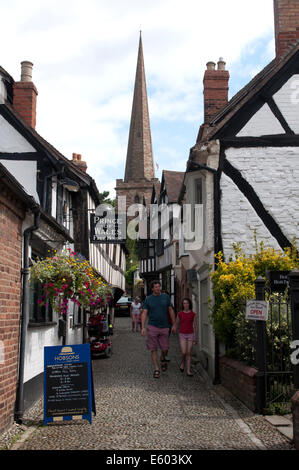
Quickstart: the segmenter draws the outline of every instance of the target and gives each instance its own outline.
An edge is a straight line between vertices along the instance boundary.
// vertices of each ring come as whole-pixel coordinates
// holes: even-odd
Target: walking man
[[[164,372],[167,368],[167,363],[165,360],[165,356],[169,348],[169,323],[167,313],[169,313],[172,326],[172,332],[176,333],[175,318],[175,314],[171,304],[170,297],[166,294],[161,292],[161,286],[160,281],[153,281],[151,285],[152,289],[152,294],[146,298],[143,308],[141,316],[142,327],[141,332],[142,336],[146,336],[145,323],[148,315],[147,336],[147,342],[146,340],[147,349],[151,351],[151,356],[154,367],[154,378],[160,378],[160,372],[158,362],[158,349],[161,349],[161,368]]]

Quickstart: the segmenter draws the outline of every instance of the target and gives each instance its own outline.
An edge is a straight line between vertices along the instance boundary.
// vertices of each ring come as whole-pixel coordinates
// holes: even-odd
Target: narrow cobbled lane
[[[91,425],[87,421],[55,424],[51,424],[46,427],[42,426],[42,401],[40,405],[40,414],[33,431],[31,426],[29,436],[21,443],[17,444],[17,449],[44,450],[103,450],[186,450],[215,449],[219,450],[244,449],[252,450],[267,449],[291,449],[289,441],[261,417],[253,414],[220,386],[215,387],[207,382],[205,374],[200,368],[199,364],[194,364],[195,375],[191,378],[179,372],[180,355],[177,335],[171,337],[170,360],[167,371],[158,379],[153,379],[153,368],[148,351],[145,346],[145,339],[138,333],[131,331],[131,323],[129,318],[117,318],[113,339],[113,354],[111,358],[94,360],[93,365],[97,413]]]

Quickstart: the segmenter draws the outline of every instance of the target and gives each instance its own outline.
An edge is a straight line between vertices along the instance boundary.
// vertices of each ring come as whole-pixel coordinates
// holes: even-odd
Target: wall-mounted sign
[[[93,213],[90,214],[90,243],[122,243],[126,242],[126,215],[121,214],[117,216],[112,210],[111,213],[107,212],[104,216],[100,216]]]
[[[267,321],[268,317],[268,302],[266,301],[252,300],[248,300],[246,303],[246,319],[249,320],[256,320]]]
[[[270,285],[271,292],[284,292],[288,285],[289,278],[288,280],[289,271],[268,271],[267,273],[267,277],[269,281]]]
[[[91,424],[92,420],[92,411],[96,414],[90,348],[90,344],[80,344],[75,345],[44,347],[44,425],[50,422],[61,421],[67,421],[77,419],[87,419]]]

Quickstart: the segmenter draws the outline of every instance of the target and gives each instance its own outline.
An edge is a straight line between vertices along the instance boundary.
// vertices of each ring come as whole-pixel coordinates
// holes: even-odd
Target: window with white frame
[[[202,177],[196,179],[194,183],[194,208],[193,212],[192,229],[195,230],[195,224],[196,214],[195,205],[202,205],[203,209],[202,213],[203,215],[202,219],[203,229],[203,241],[205,238],[205,215],[206,207],[205,186],[205,179],[202,175]]]

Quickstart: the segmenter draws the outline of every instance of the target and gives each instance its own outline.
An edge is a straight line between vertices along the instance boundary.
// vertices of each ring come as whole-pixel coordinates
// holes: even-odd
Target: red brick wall
[[[0,186],[0,336],[2,351],[4,346],[4,357],[0,362],[0,432],[9,426],[13,421],[16,392],[18,364],[19,328],[20,322],[21,277],[22,241],[22,213],[18,204],[7,192],[3,196],[3,187]]]
[[[226,388],[249,408],[254,412],[256,411],[256,375],[257,371],[255,368],[249,367],[242,363],[223,356],[220,359],[220,368],[221,384]]]
[[[229,79],[229,72],[225,70],[206,70],[205,73],[203,82],[204,84],[204,121],[208,122],[223,108],[227,105],[228,101]]]
[[[276,56],[278,57],[285,53],[288,48],[299,38],[299,4],[298,0],[274,0],[275,31],[276,49]]]

